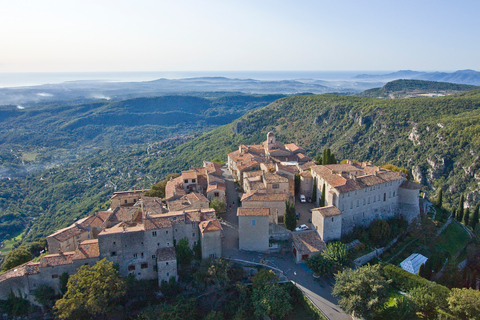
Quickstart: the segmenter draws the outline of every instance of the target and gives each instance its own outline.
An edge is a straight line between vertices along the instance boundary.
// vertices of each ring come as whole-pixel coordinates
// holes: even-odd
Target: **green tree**
[[[329,275],[334,271],[333,267],[334,265],[333,261],[330,260],[325,258],[322,254],[319,254],[312,256],[307,259],[306,262],[307,267],[313,271],[316,275],[321,276]]]
[[[335,275],[335,285],[332,294],[340,298],[339,304],[342,309],[349,313],[355,312],[355,316],[359,316],[369,318],[376,314],[383,306],[387,300],[387,290],[391,281],[385,279],[382,275],[381,270],[379,265],[366,265],[354,270],[345,270]]]
[[[299,195],[298,194],[300,190],[301,178],[299,173],[295,173],[295,195]]]
[[[339,269],[348,266],[351,262],[351,257],[350,252],[345,244],[338,241],[334,241],[336,242],[331,242],[326,245],[326,249],[321,253],[325,258],[331,260],[335,265],[337,269]]]
[[[457,212],[456,217],[457,217],[457,221],[462,222],[464,214],[464,196],[462,193],[460,200],[460,201]]]
[[[40,287],[34,290],[33,294],[35,298],[35,301],[39,303],[41,305],[48,310],[49,310],[53,307],[55,295],[55,291],[52,287],[45,285],[41,285]]]
[[[16,317],[28,314],[30,310],[30,304],[26,299],[26,295],[24,298],[19,290],[18,292],[19,296],[16,296],[14,292],[11,290],[9,294],[7,295],[7,299],[3,305],[2,311],[6,313],[11,316]]]
[[[59,319],[68,319],[92,316],[93,317],[99,316],[103,317],[116,306],[116,304],[121,297],[126,294],[125,283],[118,275],[118,271],[114,266],[113,262],[109,262],[105,258],[97,262],[94,266],[83,265],[79,268],[77,273],[71,276],[68,282],[66,294],[55,303],[56,314]]]
[[[260,287],[254,288],[252,294],[252,300],[255,311],[254,313],[257,318],[264,318],[267,316],[273,319],[283,319],[292,309],[291,300],[292,300],[291,296],[285,287],[279,284],[270,284]]]
[[[383,220],[374,220],[370,225],[368,231],[369,238],[371,242],[380,247],[381,247],[385,246],[390,239],[391,235],[391,228],[387,221]]]
[[[424,263],[422,264],[421,264],[418,271],[418,275],[424,278],[426,278],[426,268]]]
[[[165,178],[156,184],[152,185],[150,190],[146,191],[144,195],[150,197],[155,197],[164,198],[165,196],[165,189],[167,182],[171,179],[172,179],[176,178],[180,176],[178,173],[171,173],[173,174],[168,174]]]
[[[224,318],[222,313],[212,310],[204,318],[204,320],[223,320]]]
[[[314,202],[317,202],[317,190],[318,184],[317,186],[318,181],[317,183],[317,179],[315,176],[313,180],[313,185],[312,198]]]
[[[442,290],[434,290],[435,285],[432,283],[424,286],[419,286],[414,288],[407,293],[412,299],[417,307],[419,312],[421,312],[425,319],[437,319],[439,309],[446,310],[447,306],[446,298],[447,298],[446,292]]]
[[[145,309],[135,320],[172,320],[197,319],[197,303],[195,298],[186,298],[182,295],[178,295],[174,302],[169,304],[165,303],[156,306],[152,306]]]
[[[474,210],[472,217],[470,221],[470,226],[471,226],[474,231],[475,229],[475,228],[479,221],[479,210],[480,208],[478,204],[477,204]]]
[[[468,207],[465,211],[464,220],[464,225],[467,226],[469,225],[470,219],[470,211]]]
[[[289,201],[285,202],[286,209],[284,218],[284,222],[286,229],[292,231],[295,229],[296,225],[296,217],[295,208],[294,204]]]
[[[447,299],[450,311],[454,314],[453,315],[459,319],[465,320],[470,319],[480,319],[480,292],[476,290],[463,288],[461,289],[457,288],[453,288],[450,295]]]
[[[325,190],[326,191],[325,189],[326,187],[324,182],[322,189],[322,192],[320,202],[320,207],[324,207],[325,205],[325,192],[326,194]]]
[[[63,296],[67,291],[67,287],[69,278],[70,277],[68,273],[67,272],[63,272],[59,277],[60,286],[60,290]]]
[[[440,187],[437,199],[437,206],[440,208],[442,208],[443,204],[443,191]]]
[[[178,242],[175,247],[176,254],[178,263],[181,268],[185,268],[189,267],[192,261],[194,256],[193,251],[190,247],[188,238],[185,237],[178,241]]]
[[[224,213],[226,210],[226,203],[219,199],[214,199],[210,201],[209,207],[215,209],[216,214],[219,215],[220,213]]]
[[[263,269],[256,273],[252,279],[252,284],[253,288],[257,288],[272,284],[278,282],[279,278],[278,277],[272,270],[267,269]]]
[[[1,268],[2,271],[6,271],[20,265],[29,261],[33,258],[31,252],[24,247],[25,246],[21,246],[15,249],[14,249],[8,253]]]

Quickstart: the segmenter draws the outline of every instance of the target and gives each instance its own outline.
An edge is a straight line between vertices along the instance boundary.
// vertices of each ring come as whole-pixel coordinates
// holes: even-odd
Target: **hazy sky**
[[[397,70],[401,69],[436,70],[480,69],[480,1],[453,1],[431,0],[399,1],[340,0],[321,1],[243,0],[239,1],[137,0],[127,1],[77,0],[0,0],[0,72],[132,71],[303,70]]]

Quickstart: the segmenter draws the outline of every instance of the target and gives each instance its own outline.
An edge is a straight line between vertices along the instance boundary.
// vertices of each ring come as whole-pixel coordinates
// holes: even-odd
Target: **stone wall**
[[[238,216],[239,228],[239,250],[256,251],[265,251],[269,249],[269,218],[266,216]]]

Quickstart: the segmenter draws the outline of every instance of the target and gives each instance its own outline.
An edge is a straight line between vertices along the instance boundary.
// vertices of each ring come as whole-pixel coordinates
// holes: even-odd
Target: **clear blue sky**
[[[430,71],[437,70],[480,69],[480,1],[443,1],[439,0],[365,1],[321,1],[244,0],[240,1],[134,0],[95,1],[85,0],[30,0],[0,1],[0,72],[135,71],[186,71],[285,70],[390,70],[409,69]]]

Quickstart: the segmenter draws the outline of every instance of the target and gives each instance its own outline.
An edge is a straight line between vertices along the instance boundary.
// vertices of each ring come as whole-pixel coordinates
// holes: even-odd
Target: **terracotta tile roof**
[[[104,222],[107,221],[110,216],[113,212],[112,210],[107,210],[109,211],[100,211],[95,213],[95,215],[99,218]]]
[[[169,209],[169,211],[181,211],[189,208],[197,204],[208,204],[209,200],[202,194],[194,192],[192,192],[178,199],[174,200],[167,200],[167,205]]]
[[[299,153],[295,155],[298,157],[299,161],[308,161],[312,159],[312,158],[302,153]]]
[[[185,195],[186,193],[184,189],[183,188],[183,181],[182,176],[180,176],[167,182],[165,190],[165,199],[170,199],[179,196]]]
[[[98,239],[94,239],[90,240],[86,240],[81,242],[78,247],[75,251],[74,253],[73,260],[85,259],[99,257],[100,253],[99,252]]]
[[[129,222],[133,221],[137,214],[137,211],[140,211],[140,208],[136,207],[118,207],[114,209],[112,214],[109,219],[109,222],[116,224],[120,222]]]
[[[249,160],[249,161],[237,163],[237,168],[238,170],[242,170],[250,168],[257,167],[259,166],[261,162],[256,160]]]
[[[244,172],[243,175],[244,178],[249,178],[254,177],[261,176],[263,175],[263,171],[261,170],[256,170],[252,171]]]
[[[206,193],[207,191],[207,193],[218,189],[221,190],[225,191],[226,189],[225,185],[224,183],[216,182],[212,184],[209,184]]]
[[[99,236],[118,233],[136,232],[143,231],[145,230],[145,226],[143,224],[133,223],[121,222],[116,225],[110,228],[107,228],[103,230],[99,233]]]
[[[219,176],[223,175],[222,174],[221,165],[217,163],[213,162],[211,162],[203,161],[204,166],[206,169],[208,174],[213,174]]]
[[[75,254],[75,252],[64,252],[66,253],[52,254],[44,256],[40,259],[40,262],[39,267],[43,268],[45,267],[49,267],[61,265],[70,264],[73,262],[73,257]]]
[[[198,175],[196,171],[194,170],[190,170],[188,171],[182,171],[182,179],[197,179]]]
[[[186,196],[189,201],[193,204],[199,202],[209,202],[209,201],[203,194],[195,192],[192,192],[186,195]]]
[[[301,170],[307,170],[317,165],[314,161],[309,161],[305,163],[300,165]]]
[[[263,182],[264,181],[258,180],[251,180],[249,179],[245,182],[248,184],[248,188],[252,191],[265,190],[266,188]]]
[[[340,215],[342,214],[340,210],[336,207],[332,205],[332,206],[321,207],[312,209],[312,212],[317,212],[321,214],[324,218],[333,216]]]
[[[117,198],[121,199],[127,197],[136,196],[141,197],[146,190],[129,190],[131,191],[114,192],[111,198],[112,199]]]
[[[369,166],[363,167],[359,164],[338,164],[334,165],[320,165],[312,167],[312,171],[324,179],[328,184],[336,189],[341,193],[344,193],[361,189],[383,183],[393,181],[404,179],[400,173],[391,171],[377,167],[371,167]]]
[[[217,220],[212,220],[208,221],[204,221],[200,222],[199,227],[201,233],[212,232],[218,231],[222,231],[223,230],[221,225],[219,221]]]
[[[298,170],[297,166],[289,165],[283,165],[280,163],[276,163],[277,171],[279,170],[286,171],[293,174],[297,172]]]
[[[173,225],[170,216],[158,215],[154,215],[156,216],[146,216],[144,219],[144,229],[146,230],[150,230],[163,229],[172,228]]]
[[[326,246],[324,241],[320,237],[316,231],[313,230],[305,232],[304,231],[292,234],[292,238],[293,244],[300,255],[309,254],[319,253],[325,250]]]
[[[237,210],[237,216],[269,216],[270,214],[270,209],[268,208],[247,208],[239,207]]]
[[[278,174],[274,173],[265,173],[263,177],[267,184],[268,183],[288,183],[289,180],[286,178]]]
[[[412,181],[406,180],[405,181],[404,180],[400,186],[400,188],[412,190],[417,190],[421,189],[421,185]]]
[[[311,178],[312,176],[312,175],[311,171],[307,170],[308,171],[302,171],[300,174],[300,176],[307,177]]]
[[[165,212],[166,210],[163,205],[162,201],[160,198],[152,197],[143,197],[140,202],[138,202],[137,206],[141,208],[144,214],[160,214]]]
[[[256,192],[252,193],[248,193],[243,195],[241,199],[242,202],[246,201],[261,201],[261,202],[265,201],[270,202],[279,201],[284,202],[288,200],[289,196],[288,194],[282,194],[284,193],[276,194],[270,194],[259,192]]]
[[[37,262],[30,261],[23,264],[6,271],[0,274],[0,283],[3,281],[11,278],[22,277],[26,275],[30,275],[39,273],[39,267],[40,263],[38,262]]]
[[[175,247],[164,247],[166,248],[161,248],[156,251],[157,260],[160,261],[169,261],[176,260],[176,256]]]
[[[185,212],[186,216],[186,222],[199,222],[207,220],[212,220],[216,219],[216,214],[214,209],[210,208],[209,209],[193,210],[189,210]]]
[[[62,229],[61,229],[50,235],[46,238],[53,238],[61,242],[65,241],[72,238],[73,237],[79,235],[89,231],[87,231],[83,229],[79,229],[79,227],[75,225],[72,225],[66,228]]]
[[[294,143],[289,143],[291,144],[287,144],[286,143],[285,148],[288,150],[295,153],[296,151],[303,152],[304,154],[305,150],[304,149]]]

